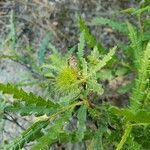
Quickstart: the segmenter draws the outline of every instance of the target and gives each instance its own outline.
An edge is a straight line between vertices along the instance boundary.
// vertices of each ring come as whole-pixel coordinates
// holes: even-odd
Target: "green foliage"
[[[127,25],[124,23],[113,21],[113,20],[101,17],[97,18],[95,18],[92,20],[92,24],[95,25],[107,25],[111,27],[113,28],[111,29],[118,30],[120,32],[127,33]]]
[[[137,123],[149,124],[150,122],[150,112],[149,112],[142,110],[136,112],[136,113],[133,111],[129,109],[122,109],[113,107],[112,106],[111,111],[119,116],[121,116],[126,117],[124,118],[128,121],[131,121]]]
[[[89,46],[89,47],[94,48],[95,46],[98,47],[99,52],[105,53],[103,52],[105,52],[105,48],[101,45],[103,44],[98,43],[96,39],[90,32],[90,31],[86,25],[83,19],[81,18],[79,18],[79,27],[81,32],[84,32],[85,39]]]
[[[143,50],[141,37],[137,35],[139,34],[137,32],[135,28],[134,30],[134,28],[129,22],[128,24],[129,36],[131,43],[132,53],[134,60],[134,64],[136,68],[139,68],[140,63],[142,55],[142,50]]]
[[[124,149],[127,150],[137,149],[137,150],[150,148],[150,133],[150,108],[149,110],[150,102],[150,48],[148,22],[141,21],[141,16],[144,12],[149,11],[149,7],[142,7],[138,10],[134,8],[123,11],[126,12],[130,12],[138,18],[138,27],[128,22],[124,23],[117,22],[110,19],[102,18],[95,18],[92,22],[93,25],[103,25],[112,27],[112,29],[125,33],[129,41],[127,42],[119,44],[107,51],[105,49],[96,39],[92,34],[82,18],[79,18],[79,27],[81,32],[79,38],[79,42],[65,53],[61,53],[55,46],[50,43],[51,34],[49,32],[41,43],[38,52],[39,63],[42,65],[40,68],[35,65],[34,67],[42,79],[39,84],[44,90],[44,96],[38,96],[30,92],[26,92],[21,88],[13,84],[8,84],[0,83],[0,90],[2,94],[12,95],[13,101],[9,102],[5,97],[0,98],[0,126],[3,130],[3,119],[7,114],[12,113],[18,114],[22,116],[33,116],[35,120],[21,135],[15,138],[7,144],[1,145],[0,149],[9,150],[16,150],[24,148],[27,143],[34,142],[32,146],[31,150],[45,149],[50,148],[57,143],[61,144],[85,142],[87,149],[97,150],[110,149],[114,147],[118,150]],[[11,37],[13,45],[13,48],[16,48],[17,40],[15,23],[12,13],[11,20]],[[120,99],[124,101],[124,94],[129,95],[125,99],[128,99],[128,104],[122,108],[112,105],[112,103],[119,102]],[[123,58],[114,57],[117,47],[122,49]],[[48,48],[52,51],[49,57],[45,57],[45,53]],[[13,59],[12,56],[1,55],[0,58],[8,58]],[[23,61],[16,53],[14,59]],[[32,63],[30,56],[26,61],[30,60]],[[72,127],[72,121],[76,120]],[[132,76],[133,81],[131,81],[130,76]],[[128,79],[126,83],[126,78]]]
[[[150,6],[145,6],[147,7],[143,7],[139,9],[131,8],[126,9],[121,12],[131,13],[135,15],[139,15],[146,11],[150,11]]]
[[[149,83],[149,76],[150,60],[150,41],[147,45],[147,46],[143,53],[143,57],[141,59],[141,63],[138,69],[138,74],[137,78],[135,82],[135,88],[134,86],[133,91],[130,103],[131,103],[130,105],[131,109],[136,110],[138,110],[142,105],[146,96],[148,93],[144,92],[147,91]]]
[[[127,138],[129,135],[132,129],[132,127],[131,126],[127,126],[125,130],[124,135],[123,135],[121,140],[119,144],[117,146],[116,150],[121,150],[124,144],[127,139]]]
[[[89,145],[90,149],[95,150],[105,150],[103,148],[103,144],[101,143],[103,143],[102,139],[103,133],[102,128],[100,129],[98,129],[97,133],[95,135],[92,140],[90,147]]]
[[[56,141],[59,140],[60,133],[61,134],[65,132],[65,130],[63,130],[64,124],[71,116],[71,113],[69,112],[64,113],[61,117],[60,115],[61,118],[59,118],[55,121],[54,122],[52,126],[48,129],[48,132],[47,130],[45,135],[44,135],[40,138],[39,138],[37,142],[39,142],[34,146],[32,148],[32,150],[36,150],[43,149],[47,147]]]
[[[46,121],[41,121],[35,122],[35,123],[30,126],[32,127],[30,127],[23,132],[20,137],[17,138],[7,145],[3,147],[2,148],[2,149],[7,150],[11,149],[12,150],[17,150],[22,148],[24,144],[28,143],[28,142],[32,141],[36,138],[38,138],[38,136],[41,136],[41,132],[40,134],[41,129],[45,128],[48,124],[48,123],[47,119]]]
[[[10,35],[9,35],[12,42],[11,41],[12,45],[12,49],[15,50],[16,50],[16,45],[17,47],[16,43],[17,45],[17,39],[16,26],[15,17],[13,9],[11,12],[10,19]]]
[[[48,107],[58,107],[58,105],[54,104],[52,101],[43,99],[42,97],[34,95],[34,94],[30,92],[31,93],[26,93],[24,90],[20,89],[19,89],[15,86],[11,84],[6,84],[0,83],[0,91],[1,91],[5,94],[10,94],[16,99],[21,99],[19,100],[23,101],[28,104],[33,104],[39,106],[45,105],[43,106]]]
[[[78,118],[77,129],[78,129],[76,133],[76,134],[78,141],[82,141],[82,140],[84,137],[84,133],[86,130],[86,120],[87,110],[86,106],[81,106],[79,109],[77,117]]]
[[[31,105],[30,103],[30,105],[18,103],[14,103],[13,105],[9,105],[4,108],[4,111],[10,113],[15,113],[19,114],[23,116],[27,116],[33,114],[31,115],[39,116],[46,115],[44,114],[48,115],[52,114],[58,110],[58,109],[54,107],[55,108],[51,107],[52,108],[48,107],[45,107],[32,104],[34,105]]]
[[[2,96],[0,96],[0,132],[1,134],[4,128],[4,125],[5,121],[3,119],[4,115],[4,111],[5,105],[6,105],[4,100]]]
[[[51,38],[51,34],[52,33],[48,32],[45,37],[41,43],[38,51],[38,55],[40,64],[44,63],[44,59],[45,53]]]

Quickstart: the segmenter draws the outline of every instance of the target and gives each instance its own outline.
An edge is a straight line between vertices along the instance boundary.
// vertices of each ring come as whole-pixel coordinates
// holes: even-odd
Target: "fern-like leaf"
[[[39,63],[42,64],[44,63],[44,56],[49,43],[51,38],[51,34],[49,31],[41,43],[39,49],[38,48],[38,53]]]
[[[150,124],[150,112],[142,110],[137,111],[136,114],[133,110],[127,109],[121,109],[116,107],[112,107],[111,110],[111,112],[115,113],[117,115],[123,117],[121,116],[125,117],[126,120],[132,122],[144,124]]]
[[[107,25],[111,27],[112,27],[112,29],[118,30],[120,32],[128,33],[127,26],[125,23],[117,22],[110,19],[105,18],[101,17],[97,18],[96,18],[92,20],[93,25]]]
[[[98,83],[97,80],[91,79],[89,79],[87,83],[87,87],[90,91],[95,92],[100,95],[102,95],[104,91],[101,84]]]
[[[3,98],[0,96],[0,135],[2,133],[4,126],[4,122],[5,122],[3,118],[4,118],[4,109],[6,104]]]
[[[131,52],[133,56],[132,55],[134,62],[134,66],[135,64],[136,69],[139,68],[141,59],[143,52],[142,54],[143,49],[141,36],[138,36],[138,34],[136,30],[133,26],[132,24],[128,23],[127,22],[129,34],[129,38],[131,42],[131,44],[132,52]]]
[[[50,115],[54,113],[58,110],[56,107],[52,108],[54,107],[49,108],[49,107],[47,108],[44,106],[30,105],[32,104],[28,105],[25,105],[20,103],[20,104],[17,105],[15,104],[9,106],[5,106],[4,111],[5,112],[11,113],[15,113],[19,114],[23,116],[35,115],[36,116],[41,116],[47,114],[45,115]]]
[[[67,112],[61,115],[60,118],[55,121],[54,120],[54,125],[48,129],[48,130],[45,135],[42,136],[42,137],[38,139],[38,143],[34,146],[33,145],[32,150],[37,150],[41,149],[40,150],[44,149],[55,142],[59,139],[59,135],[62,133],[64,133],[63,126],[64,128],[64,123],[68,121],[68,120],[71,116],[71,112],[69,112],[71,111]]]
[[[4,94],[8,94],[13,95],[14,98],[19,99],[22,101],[24,101],[28,104],[30,105],[31,104],[38,105],[36,106],[51,107],[49,108],[53,107],[56,108],[59,106],[55,104],[52,101],[48,100],[47,101],[41,97],[40,96],[38,97],[32,93],[30,92],[31,93],[26,93],[24,90],[20,89],[19,89],[15,86],[10,84],[6,84],[0,83],[0,92],[1,90]]]
[[[115,53],[117,47],[115,45],[115,47],[111,49],[109,53],[105,55],[104,56],[102,60],[100,60],[98,64],[90,68],[90,72],[89,76],[91,76],[101,70],[107,63],[107,62],[111,60]]]
[[[149,74],[150,58],[150,41],[147,45],[146,50],[144,52],[143,58],[141,59],[141,63],[138,69],[138,76],[136,80],[135,87],[134,86],[133,91],[130,102],[130,108],[133,110],[137,110],[142,106],[142,102],[143,102],[145,98],[147,93],[145,92],[148,87],[149,79]]]
[[[39,137],[40,135],[41,137],[40,131],[48,125],[49,121],[47,120],[45,121],[39,121],[35,123],[21,134],[21,136],[20,136],[15,139],[9,144],[2,146],[1,149],[8,150],[16,150],[20,149],[27,143],[34,140]],[[38,135],[39,133],[39,136]]]
[[[99,128],[95,134],[92,140],[90,146],[89,144],[89,149],[96,150],[105,150],[103,148],[102,139],[103,133],[102,129]]]
[[[104,53],[105,52],[105,48],[101,45],[103,44],[98,43],[96,39],[90,32],[90,31],[86,25],[84,20],[81,18],[79,18],[79,27],[81,32],[84,32],[85,39],[88,44],[91,48],[94,48],[96,45],[98,48],[99,52]]]
[[[150,6],[145,6],[147,7],[144,7],[134,11],[133,14],[139,15],[140,14],[146,11],[150,12]]]
[[[10,17],[10,28],[11,32],[10,30],[10,35],[9,35],[12,41],[12,47],[14,51],[16,49],[17,39],[16,26],[15,19],[14,12],[12,9]]]
[[[132,129],[132,127],[131,126],[127,126],[124,133],[120,142],[117,146],[116,150],[120,150],[124,147],[123,146],[127,139]]]
[[[85,41],[84,38],[84,30],[80,35],[78,47],[78,51],[77,54],[79,59],[81,60],[83,58],[84,54]]]
[[[86,130],[86,121],[87,109],[85,105],[84,105],[80,107],[78,113],[77,118],[78,116],[78,120],[77,127],[78,129],[76,133],[76,138],[79,140],[77,141],[82,141],[82,140],[84,137],[84,133]]]

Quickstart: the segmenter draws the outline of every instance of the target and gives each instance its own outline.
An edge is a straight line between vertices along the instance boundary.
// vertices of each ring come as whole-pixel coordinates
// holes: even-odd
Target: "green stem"
[[[121,150],[127,139],[132,129],[132,128],[133,127],[128,124],[126,128],[124,133],[120,142],[117,146],[116,150]]]
[[[43,119],[43,117],[38,118],[38,120],[44,121],[45,120],[49,120],[49,122],[55,119],[57,116],[58,115],[64,112],[70,110],[68,109],[72,109],[76,107],[77,106],[81,105],[85,103],[84,101],[80,101],[80,102],[75,103],[68,106],[64,107],[57,112],[51,115],[52,116],[45,117],[45,115]]]

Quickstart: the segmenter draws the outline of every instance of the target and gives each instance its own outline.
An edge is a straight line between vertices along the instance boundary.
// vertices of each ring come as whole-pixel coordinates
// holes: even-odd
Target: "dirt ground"
[[[9,31],[10,17],[10,13],[13,9],[15,16],[17,32],[19,47],[17,48],[17,52],[25,57],[27,52],[23,49],[29,44],[32,49],[32,54],[36,61],[37,57],[37,50],[42,40],[48,31],[53,32],[53,39],[51,42],[58,48],[62,51],[66,51],[68,47],[70,47],[77,43],[79,32],[77,21],[77,18],[79,15],[83,17],[89,27],[98,40],[102,42],[105,46],[109,48],[115,45],[118,40],[127,40],[120,34],[115,32],[111,29],[107,27],[103,26],[93,26],[90,24],[92,19],[95,17],[105,17],[110,18],[124,22],[128,19],[132,22],[134,22],[134,17],[124,14],[120,13],[120,10],[131,7],[139,8],[139,4],[134,0],[0,0],[0,45],[7,38]],[[29,79],[34,81],[35,77],[35,74],[28,63],[28,61],[22,65],[22,63],[7,59],[0,59],[0,82],[8,82],[19,83]],[[0,143],[13,137],[17,136],[29,123],[30,119],[26,118],[21,119],[19,116],[10,115],[6,120],[4,133],[0,134]],[[30,90],[38,94],[40,94],[41,89],[36,87],[36,85],[24,87],[26,90]],[[8,55],[13,53],[10,49],[6,49],[0,48],[0,54],[6,54]],[[69,149],[75,149],[71,145]],[[27,149],[31,149],[28,146]],[[49,51],[47,55],[50,53]]]

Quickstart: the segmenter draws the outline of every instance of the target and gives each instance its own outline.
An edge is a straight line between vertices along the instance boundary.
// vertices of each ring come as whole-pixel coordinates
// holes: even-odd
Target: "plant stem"
[[[121,150],[129,135],[132,129],[132,128],[133,127],[128,124],[126,128],[124,133],[120,142],[117,146],[116,150]]]

